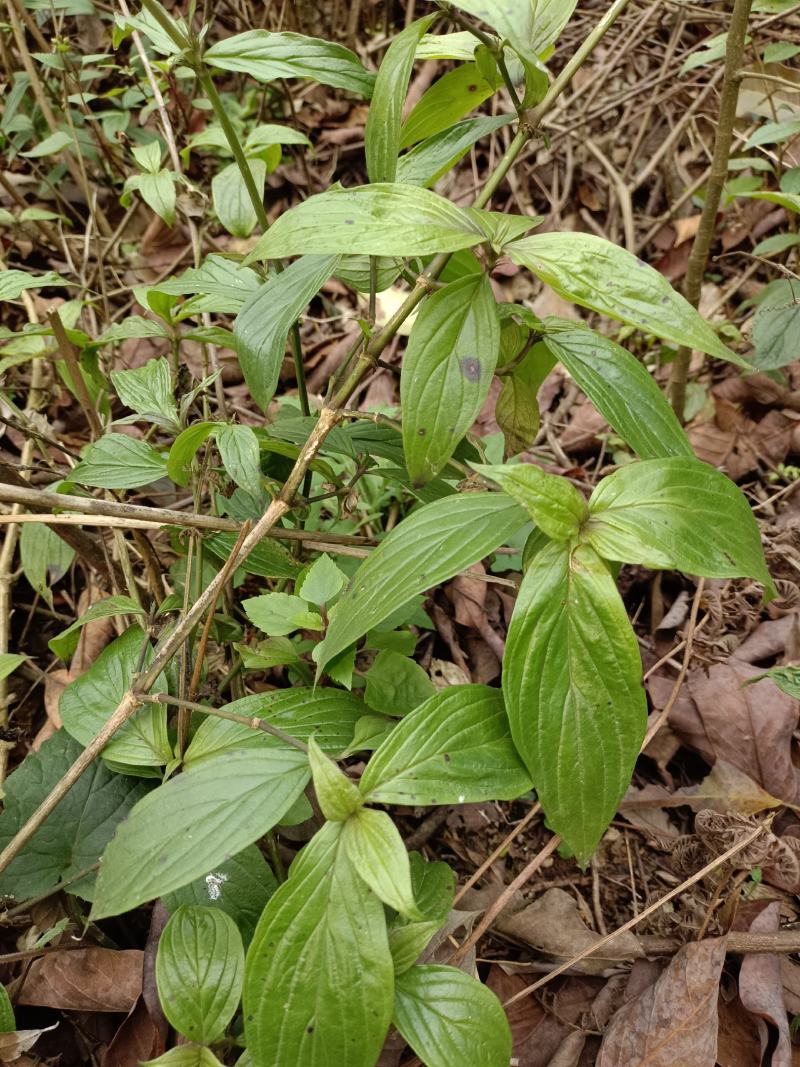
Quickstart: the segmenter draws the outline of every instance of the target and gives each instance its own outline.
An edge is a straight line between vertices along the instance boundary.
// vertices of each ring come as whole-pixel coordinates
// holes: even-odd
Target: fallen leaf
[[[768,1047],[772,1048],[770,1067],[792,1067],[792,1050],[786,1009],[784,1001],[780,963],[777,955],[768,953],[750,953],[743,956],[739,977],[739,991],[741,1000],[746,1009],[759,1020],[758,1024],[762,1057]],[[774,902],[766,906],[749,926],[752,933],[774,933],[779,929],[780,903]]]
[[[160,1056],[165,1050],[164,1038],[150,1014],[141,996],[120,1026],[106,1049],[102,1062],[103,1067],[139,1067],[140,1063]]]
[[[18,1061],[23,1054],[32,1048],[42,1034],[56,1028],[57,1024],[41,1029],[32,1029],[0,1033],[0,1062],[11,1062]]]
[[[557,1052],[548,1063],[548,1067],[577,1067],[586,1043],[587,1034],[579,1029],[569,1034]]]
[[[729,1001],[720,996],[718,1004],[719,1020],[717,1057],[718,1067],[749,1067],[760,1062],[761,1054],[760,1042],[755,1022],[752,1017],[744,1008],[739,998]]]
[[[130,1012],[142,991],[143,952],[138,950],[115,950],[97,947],[84,949],[54,953],[34,960],[18,993],[17,1003],[75,1011]]]
[[[656,983],[618,1011],[604,1035],[596,1067],[674,1067],[681,1065],[696,1067],[715,1067],[717,1045],[717,1006],[719,979],[725,959],[726,938],[719,938],[686,944],[673,958]]]

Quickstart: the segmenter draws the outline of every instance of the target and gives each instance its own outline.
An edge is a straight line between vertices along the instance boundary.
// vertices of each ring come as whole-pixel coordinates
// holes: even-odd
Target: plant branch
[[[727,173],[739,92],[739,73],[743,59],[752,0],[735,0],[728,30],[719,115],[715,137],[712,161],[700,221],[689,258],[684,291],[687,299],[694,308],[699,307],[703,279],[712,242],[716,232],[716,220]],[[672,365],[669,387],[671,404],[678,418],[683,420],[688,374],[691,357],[691,349],[681,347]]]

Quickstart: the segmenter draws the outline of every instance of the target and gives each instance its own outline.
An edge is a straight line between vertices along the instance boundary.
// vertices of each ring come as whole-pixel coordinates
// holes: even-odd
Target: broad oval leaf
[[[589,502],[590,518],[585,529],[586,538],[603,557],[663,569],[676,569],[708,577],[753,577],[773,592],[774,586],[765,563],[758,526],[744,494],[727,476],[696,458],[670,457],[625,465],[600,482]]]
[[[535,464],[521,463],[510,465],[494,465],[472,464],[475,470],[498,483],[506,493],[525,507],[538,527],[551,539],[563,542],[576,536],[588,515],[588,508],[585,500],[577,488],[563,476],[549,474]]]
[[[203,58],[209,65],[225,70],[241,72],[259,81],[270,81],[283,78],[308,78],[323,84],[350,91],[368,99],[371,93],[376,76],[366,70],[351,50],[339,44],[291,32],[271,32],[256,28],[218,42],[204,52]]]
[[[492,68],[489,81],[476,63],[470,62],[459,66],[443,75],[427,90],[410,112],[400,132],[400,144],[403,148],[444,131],[488,99],[503,82],[494,62],[490,60]]]
[[[70,472],[70,480],[84,485],[101,488],[136,488],[152,483],[166,474],[166,460],[147,442],[119,433],[107,433],[84,449],[82,461]]]
[[[188,770],[155,789],[135,806],[105,851],[98,878],[92,917],[96,919],[125,912],[140,904],[188,884],[231,855],[257,840],[276,824],[302,792],[311,776],[305,754],[290,748],[265,747],[254,751],[233,749]]]
[[[354,868],[369,887],[383,902],[411,920],[423,921],[423,916],[415,903],[411,880],[409,856],[399,832],[388,813],[361,807],[343,825],[342,844]]]
[[[239,1004],[243,982],[244,952],[241,936],[235,923],[224,911],[197,905],[180,906],[166,924],[159,939],[155,969],[159,1000],[167,1019],[176,1030],[195,1043],[210,1044],[222,1037]]]
[[[322,750],[331,755],[338,755],[351,743],[357,722],[367,711],[362,700],[350,693],[336,688],[320,688],[303,687],[275,690],[246,696],[225,706],[223,710],[251,718],[263,719],[299,740],[306,742],[313,736]],[[188,746],[184,759],[185,765],[192,765],[232,748],[256,748],[281,746],[281,741],[263,732],[241,724],[209,715],[199,726]]]
[[[314,654],[320,673],[330,660],[421,592],[431,588],[481,559],[511,537],[528,520],[524,510],[518,505],[497,493],[468,493],[438,500],[418,508],[396,526],[373,553],[362,563],[332,611],[325,639],[316,648]]]
[[[393,1022],[402,1036],[427,1067],[503,1067],[510,1062],[512,1040],[508,1020],[502,1006],[493,992],[475,978],[454,967],[439,965],[417,965],[396,976]]]
[[[258,1067],[327,1067],[334,1063],[355,1067],[374,1067],[391,1020],[394,988],[393,966],[387,938],[383,905],[358,876],[341,843],[341,824],[327,823],[292,863],[287,880],[266,906],[247,956],[243,1001],[245,1033],[248,1049]]]
[[[238,237],[248,237],[259,222],[242,174],[237,163],[231,163],[221,169],[212,179],[211,185],[214,210],[224,228],[231,234]],[[263,160],[252,158],[247,160],[253,181],[261,199],[263,199],[267,168]]]
[[[139,779],[113,773],[99,759],[92,763],[5,871],[2,880],[3,894],[22,900],[52,890],[60,880],[72,877],[96,863],[118,825],[150,787]],[[4,809],[0,817],[0,848],[4,848],[61,780],[83,750],[83,746],[64,730],[59,730],[35,752],[31,752],[5,782]],[[92,900],[95,875],[91,874],[69,885],[67,892]]]
[[[654,459],[667,456],[692,456],[693,452],[687,436],[657,383],[640,361],[615,342],[580,324],[548,318],[545,322],[544,344],[569,373],[611,426],[642,459]]]
[[[295,255],[349,253],[394,257],[417,256],[468,248],[486,239],[468,211],[457,207],[430,190],[396,183],[379,183],[348,189],[337,187],[313,196],[281,215],[257,244],[246,260],[282,258]]]
[[[522,581],[508,633],[503,669],[503,690],[514,742],[527,767],[551,827],[563,837],[581,864],[585,864],[616,811],[617,804],[627,787],[645,730],[647,712],[638,647],[624,605],[606,564],[588,544],[572,550],[565,544],[550,543],[534,556]]]
[[[403,442],[408,472],[415,484],[425,484],[447,464],[459,442],[475,420],[488,394],[499,352],[500,330],[495,301],[489,280],[484,274],[476,274],[456,281],[435,292],[425,301],[413,326],[403,361],[400,386],[403,415]]]
[[[514,262],[528,268],[564,298],[672,342],[702,351],[745,368],[749,365],[721,342],[712,328],[660,273],[627,251],[600,237],[586,233],[562,232],[533,235],[507,245],[505,251]]]
[[[137,672],[153,660],[153,650],[142,628],[138,624],[130,627],[103,650],[88,670],[68,684],[62,693],[59,707],[64,728],[83,745],[87,745],[101,728],[128,691]],[[101,753],[104,759],[134,767],[156,767],[171,761],[172,751],[167,730],[166,711],[163,705],[147,704],[135,713],[116,733]],[[166,689],[166,680],[162,674],[156,684],[157,688]]]
[[[436,13],[432,13],[412,23],[396,36],[388,48],[379,68],[375,83],[365,129],[365,151],[368,175],[371,182],[395,182],[397,159],[400,148],[400,132],[402,113],[417,46],[422,36],[436,17]]]
[[[498,690],[482,685],[449,686],[407,715],[380,745],[371,758],[359,783],[366,802],[409,805],[453,804],[515,799],[532,788],[530,779],[513,745],[502,695]]]
[[[289,330],[313,297],[334,271],[339,256],[303,256],[280,273],[276,273],[248,299],[237,316],[233,330],[239,362],[250,392],[261,408],[265,411],[275,392],[284,357]]]
[[[480,19],[497,31],[501,38],[507,38],[522,55],[536,58],[556,40],[575,9],[577,0],[517,0],[513,2],[506,0],[457,0],[454,6]]]

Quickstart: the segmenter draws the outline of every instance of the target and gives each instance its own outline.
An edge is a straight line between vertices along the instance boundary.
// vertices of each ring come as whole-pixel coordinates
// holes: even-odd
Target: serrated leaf
[[[613,341],[580,324],[549,318],[545,320],[544,343],[556,359],[561,362],[583,391],[622,438],[644,459],[693,454],[688,438],[658,385],[641,362]]]
[[[271,636],[282,636],[300,629],[322,630],[324,626],[321,616],[317,613],[309,610],[306,602],[299,597],[290,594],[274,592],[247,599],[242,602],[241,606],[250,621],[261,630]]]
[[[248,237],[259,222],[244,179],[237,163],[231,163],[220,170],[211,180],[213,207],[223,227],[232,235],[238,237]],[[249,158],[247,162],[253,181],[261,199],[263,199],[267,168],[262,159]]]
[[[335,270],[339,256],[303,256],[280,273],[275,274],[250,296],[238,315],[234,327],[236,350],[247,385],[259,406],[265,411],[275,392],[285,352],[289,330],[312,298]]]
[[[439,965],[423,965],[413,967],[396,976],[393,1021],[399,1032],[427,1067],[451,1067],[455,1064],[462,1064],[466,1067],[500,1067],[511,1060],[511,1033],[505,1012],[494,993],[476,979],[457,968]]]
[[[199,905],[185,905],[178,908],[165,925],[159,940],[155,966],[155,974],[160,1004],[168,1020],[177,1031],[194,1042],[210,1044],[222,1037],[239,1004],[244,974],[244,952],[241,936],[235,923],[224,911]]]
[[[676,569],[708,577],[753,577],[771,591],[775,588],[765,563],[758,526],[744,495],[729,478],[709,465],[695,458],[668,457],[625,465],[600,482],[589,501],[590,518],[585,529],[586,540],[605,558],[640,564],[659,569]]]
[[[236,922],[245,945],[249,944],[261,913],[269,898],[279,885],[258,846],[251,845],[229,859],[225,860],[189,884],[167,894],[163,898],[164,905],[171,913],[184,905],[196,904],[221,909]]]
[[[82,461],[70,472],[70,479],[84,485],[101,488],[137,488],[151,483],[166,475],[166,460],[147,442],[122,434],[108,433],[84,449]]]
[[[492,465],[472,464],[475,470],[498,483],[506,493],[525,507],[538,527],[550,538],[557,541],[565,541],[575,537],[588,516],[587,503],[578,489],[562,476],[548,474],[535,464],[522,463],[511,465]]]
[[[714,331],[660,273],[627,251],[595,235],[582,233],[560,232],[534,235],[507,245],[505,251],[512,261],[527,268],[543,280],[562,297],[676,344],[694,348],[742,367],[749,365],[721,342]]]
[[[306,687],[263,692],[244,697],[225,706],[225,710],[251,718],[261,718],[301,741],[307,742],[312,735],[323,751],[335,756],[340,753],[351,743],[356,723],[366,710],[362,701],[348,692],[336,688]],[[234,722],[209,716],[198,728],[185,752],[185,764],[191,765],[232,748],[258,748],[279,746],[281,742],[265,733]]]
[[[287,879],[267,905],[247,956],[243,1003],[247,1047],[258,1067],[326,1067],[333,1062],[351,1067],[374,1067],[391,1020],[394,984],[393,966],[387,939],[383,905],[358,876],[341,843],[341,824],[327,823],[293,862]]]
[[[491,284],[485,275],[477,274],[453,282],[432,294],[424,303],[412,328],[403,361],[400,386],[403,415],[403,444],[408,472],[415,484],[423,484],[439,473],[453,454],[458,443],[474,422],[487,396],[499,353],[500,329]]]
[[[87,670],[68,684],[61,695],[60,712],[64,729],[85,746],[105,724],[112,712],[132,686],[132,682],[137,672],[151,663],[155,654],[140,625],[133,625],[106,647]],[[169,741],[165,708],[158,704],[147,704],[135,713],[117,732],[103,750],[103,758],[132,767],[153,767],[165,764],[172,758],[172,749]],[[166,691],[166,680],[162,674],[155,686]]]
[[[463,120],[423,140],[412,149],[398,158],[395,180],[402,183],[430,187],[462,158],[476,142],[515,120],[516,116],[507,114],[490,117],[479,117]]]
[[[321,810],[326,819],[335,822],[343,822],[359,808],[362,802],[358,788],[320,748],[312,735],[308,743],[308,752],[314,787]]]
[[[457,207],[432,191],[397,183],[379,183],[350,189],[334,188],[313,196],[280,216],[249,255],[248,260],[282,258],[296,255],[349,253],[392,257],[417,256],[468,248],[485,238],[468,211]]]
[[[51,890],[58,882],[92,866],[98,859],[117,826],[149,788],[142,780],[111,773],[101,761],[94,761],[3,874],[3,892],[22,900]],[[26,822],[81,754],[84,747],[60,729],[35,752],[31,752],[5,782],[4,810],[0,817],[0,847],[5,847]],[[68,891],[90,900],[93,894],[94,874],[69,886]]]
[[[320,673],[331,659],[410,601],[416,594],[433,587],[479,560],[502,544],[527,521],[522,508],[498,494],[469,493],[436,501],[418,508],[392,530],[376,549],[360,566],[332,611],[325,639],[315,649],[314,656]]]
[[[342,835],[342,844],[358,875],[384,903],[412,921],[422,921],[423,917],[415,903],[411,880],[409,857],[399,831],[387,813],[366,808],[361,808],[353,813],[345,822]]]
[[[436,17],[434,12],[411,23],[395,37],[386,52],[380,66],[375,83],[365,129],[365,151],[368,175],[371,182],[395,182],[397,159],[400,148],[400,132],[402,112],[417,46],[422,36]]]
[[[512,743],[502,695],[498,690],[479,685],[449,686],[439,692],[404,718],[373,754],[358,785],[367,803],[396,803],[410,806],[465,803],[513,799],[530,790],[530,779]]]
[[[152,791],[134,807],[105,850],[98,877],[92,919],[123,913],[155,897],[187,885],[219,863],[258,839],[276,824],[302,792],[310,777],[306,755],[292,748],[264,746],[256,750],[231,749],[189,769]]]
[[[641,679],[641,659],[627,613],[607,565],[588,544],[572,550],[565,544],[550,543],[534,556],[522,581],[508,633],[503,669],[503,690],[514,742],[530,773],[551,828],[562,836],[582,864],[586,864],[627,787],[645,730],[647,710]]]
[[[142,366],[126,371],[111,371],[110,377],[120,400],[133,411],[146,418],[150,418],[169,429],[179,429],[176,404],[172,389],[172,378],[168,362],[164,357],[150,360]]]
[[[213,67],[243,73],[259,81],[271,81],[283,78],[308,78],[320,83],[353,92],[364,98],[369,98],[375,79],[374,74],[365,70],[356,55],[349,49],[339,44],[301,34],[288,32],[276,33],[255,29],[219,41],[204,52],[204,60]]]

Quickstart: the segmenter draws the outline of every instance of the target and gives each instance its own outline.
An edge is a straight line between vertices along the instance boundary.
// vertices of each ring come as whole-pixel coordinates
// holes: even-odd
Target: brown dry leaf
[[[675,797],[681,797],[696,810],[700,807],[720,812],[734,812],[745,815],[755,814],[761,811],[781,806],[782,802],[765,791],[743,771],[725,760],[718,759],[707,777],[697,786],[676,791]]]
[[[793,733],[798,723],[798,704],[767,678],[750,686],[743,684],[760,672],[756,669],[734,658],[725,663],[714,664],[707,670],[693,670],[688,677],[688,687],[694,702],[694,709],[685,703],[676,705],[670,717],[670,726],[689,745],[702,753],[711,752],[712,759],[724,760],[741,770],[773,796],[792,804],[800,800],[800,777],[792,762],[791,747]]]
[[[726,938],[718,938],[687,944],[676,955],[654,985],[617,1012],[604,1036],[596,1067],[676,1067],[680,1064],[693,1067],[715,1067],[717,1045],[717,1006],[719,979],[725,959]]]
[[[672,225],[675,230],[675,245],[679,245],[695,237],[702,216],[699,213],[691,216],[675,219],[673,220]]]
[[[165,1050],[164,1034],[159,1033],[159,1028],[153,1020],[141,996],[118,1029],[106,1050],[102,1061],[103,1067],[139,1067],[140,1062],[159,1057]]]
[[[788,1012],[793,1015],[800,1014],[800,967],[787,956],[781,954],[779,958],[780,962],[784,1001]]]
[[[42,1029],[34,1029],[0,1033],[0,1062],[18,1062],[23,1053],[31,1049],[43,1033],[55,1029],[57,1023]]]
[[[569,1034],[557,1052],[549,1062],[548,1067],[577,1067],[586,1043],[587,1034],[581,1030],[576,1030]]]
[[[739,991],[741,1000],[746,1009],[760,1020],[758,1024],[762,1056],[768,1046],[773,1046],[771,1062],[772,1067],[792,1067],[792,1050],[786,1009],[784,1001],[780,963],[777,955],[765,953],[750,953],[743,957],[739,977]],[[779,929],[780,904],[775,902],[765,907],[750,925],[750,931],[756,933],[774,933]]]
[[[501,916],[502,925],[498,924],[502,931],[527,943],[560,961],[568,959],[590,948],[600,939],[600,935],[590,930],[579,915],[575,899],[562,888],[550,888],[531,904],[509,916]],[[579,966],[587,973],[601,973],[612,963],[642,957],[644,953],[636,936],[626,931],[604,946],[599,955],[583,960]]]
[[[478,630],[485,621],[485,604],[489,587],[487,583],[479,580],[470,579],[463,574],[455,578],[447,587],[446,591],[455,608],[455,621],[459,624]],[[476,573],[483,576],[486,572],[485,567],[479,562],[470,567],[466,573]]]
[[[125,950],[119,951],[97,947],[50,954],[34,961],[18,994],[18,1003],[23,1004],[77,1011],[129,1012],[142,992],[143,953],[138,950]]]
[[[729,1001],[720,996],[718,1006],[719,1018],[717,1060],[719,1067],[749,1067],[760,1062],[761,1054],[759,1037],[753,1018],[744,1008],[739,998]]]

